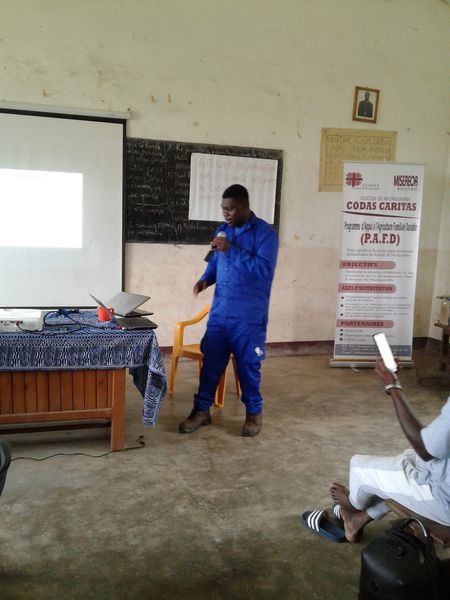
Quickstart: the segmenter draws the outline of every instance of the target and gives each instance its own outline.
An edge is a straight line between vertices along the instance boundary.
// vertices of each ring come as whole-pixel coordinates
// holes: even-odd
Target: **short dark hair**
[[[237,202],[241,204],[249,204],[249,195],[247,189],[243,186],[239,184],[233,184],[226,189],[223,193],[222,197],[223,199],[227,198],[231,198]]]

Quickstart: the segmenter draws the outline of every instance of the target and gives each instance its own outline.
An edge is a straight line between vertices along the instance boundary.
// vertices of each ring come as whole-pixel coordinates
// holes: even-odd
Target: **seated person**
[[[385,385],[385,392],[391,396],[397,418],[406,437],[412,448],[395,457],[386,457],[357,455],[353,456],[350,463],[349,490],[340,483],[333,483],[330,488],[331,497],[336,504],[344,524],[345,536],[349,542],[357,542],[362,533],[363,529],[368,522],[382,518],[390,510],[382,499],[391,499],[422,516],[444,525],[450,525],[450,396],[438,416],[425,428],[413,414],[404,395],[398,377],[384,366],[382,359],[378,358],[376,364],[376,372]]]

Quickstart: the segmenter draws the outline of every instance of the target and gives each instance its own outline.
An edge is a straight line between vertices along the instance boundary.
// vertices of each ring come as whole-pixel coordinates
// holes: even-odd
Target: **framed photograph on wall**
[[[373,123],[376,123],[379,103],[380,90],[364,87],[355,87],[352,121],[357,121]]]

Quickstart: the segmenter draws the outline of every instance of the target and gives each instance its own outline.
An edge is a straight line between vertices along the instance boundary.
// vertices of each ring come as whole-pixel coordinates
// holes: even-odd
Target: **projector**
[[[22,330],[33,331],[38,331],[42,330],[43,326],[44,311],[35,309],[0,309],[0,331],[7,332],[14,332]]]

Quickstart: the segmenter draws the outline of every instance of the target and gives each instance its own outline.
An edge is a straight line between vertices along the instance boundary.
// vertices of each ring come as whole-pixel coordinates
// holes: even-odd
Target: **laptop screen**
[[[120,292],[114,296],[114,297],[107,301],[107,306],[114,308],[115,313],[122,315],[126,315],[131,313],[138,307],[145,302],[151,297],[143,295],[124,292]]]

